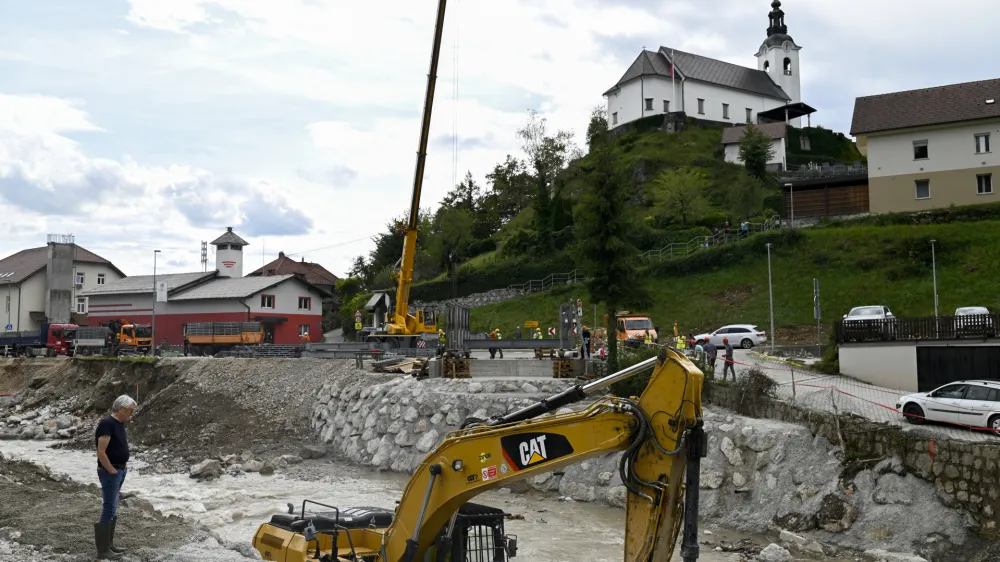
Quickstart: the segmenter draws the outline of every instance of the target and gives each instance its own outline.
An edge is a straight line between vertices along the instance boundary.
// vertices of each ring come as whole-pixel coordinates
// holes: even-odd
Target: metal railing
[[[868,320],[839,320],[834,323],[835,339],[839,343],[876,342],[897,340],[906,341],[931,340],[976,339],[994,338],[997,334],[997,326],[1000,326],[1000,315],[994,314],[977,315],[878,319]]]
[[[529,293],[549,290],[556,286],[573,284],[587,280],[578,274],[578,269],[567,273],[557,273],[551,274],[540,280],[531,280],[524,283],[518,283],[509,285],[505,290],[512,291],[518,291],[522,293]]]
[[[761,223],[749,223],[749,232],[742,232],[738,227],[720,231],[710,236],[700,236],[686,242],[673,243],[659,249],[650,250],[640,255],[640,259],[645,263],[678,257],[686,257],[700,250],[706,249],[712,246],[739,241],[757,233],[763,233],[780,227],[780,218],[777,214]]]
[[[779,172],[776,175],[781,179],[807,179],[827,177],[868,175],[868,167],[857,162],[852,166],[848,166],[844,164],[837,164],[831,165],[827,163],[820,165],[801,165],[796,168],[789,167],[789,169]]]

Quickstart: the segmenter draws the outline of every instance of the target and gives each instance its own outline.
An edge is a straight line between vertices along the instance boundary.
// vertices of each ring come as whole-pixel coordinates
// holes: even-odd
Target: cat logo
[[[520,458],[522,466],[529,466],[536,463],[543,462],[547,459],[547,455],[545,447],[546,435],[542,435],[521,443],[519,447]]]
[[[501,444],[503,455],[503,459],[512,471],[518,471],[545,463],[573,453],[574,449],[564,435],[552,433],[537,433],[533,432],[501,437]]]

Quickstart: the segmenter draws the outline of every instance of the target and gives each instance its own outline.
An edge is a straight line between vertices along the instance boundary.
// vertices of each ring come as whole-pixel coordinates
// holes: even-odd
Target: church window
[[[784,74],[787,75],[792,75],[792,66],[791,59],[787,57],[784,60]]]
[[[723,114],[723,118],[725,119],[729,119],[729,104],[724,103],[722,104]]]
[[[769,71],[769,67],[770,67],[769,61],[765,61],[763,66],[763,70],[766,72]]]
[[[663,100],[663,110],[666,114],[670,112],[670,101],[668,100]]]
[[[653,98],[646,98],[645,101],[645,110],[653,110]]]
[[[612,123],[613,125],[617,125],[618,123],[618,114],[619,113],[616,112],[612,113]]]
[[[698,101],[698,113],[704,115],[705,113],[705,100],[700,98],[696,101]]]
[[[929,157],[928,143],[925,139],[920,141],[913,141],[914,157],[915,160],[926,159],[930,158]]]

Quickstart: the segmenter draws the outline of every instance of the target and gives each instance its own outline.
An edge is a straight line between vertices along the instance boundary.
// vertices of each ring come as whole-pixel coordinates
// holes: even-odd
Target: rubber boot
[[[117,553],[123,553],[126,551],[123,549],[115,546],[114,542],[116,529],[117,516],[112,519],[110,525],[110,529],[109,548],[112,552]]]
[[[121,559],[121,555],[110,550],[110,537],[111,523],[102,524],[96,522],[94,526],[95,534],[95,540],[98,553],[98,560],[117,560]]]

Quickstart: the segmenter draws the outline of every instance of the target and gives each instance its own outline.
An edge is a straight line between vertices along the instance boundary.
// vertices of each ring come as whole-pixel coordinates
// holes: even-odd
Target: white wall
[[[657,76],[645,76],[640,79],[633,80],[621,86],[620,90],[608,95],[608,123],[610,128],[641,118],[665,113],[663,104],[664,100],[670,101],[670,111],[679,111],[680,107],[674,98],[670,79]],[[653,110],[645,110],[645,98],[653,98]],[[676,81],[677,97],[679,101],[681,95],[681,81],[678,77]],[[618,120],[616,125],[613,117],[616,112]]]
[[[1000,120],[992,120],[974,124],[967,124],[954,127],[927,128],[894,133],[874,134],[870,135],[867,142],[867,154],[869,162],[869,177],[883,177],[955,170],[961,170],[1000,165]],[[977,155],[974,134],[990,133],[990,153]],[[914,160],[913,141],[928,141],[928,159]]]
[[[787,53],[783,47],[765,47],[766,51],[758,57],[758,70],[764,70],[765,61],[769,63],[768,73],[774,82],[780,86],[791,99],[791,103],[801,102],[801,73],[799,49],[790,45]],[[790,59],[791,65],[791,75],[784,74],[784,61],[786,57]],[[801,127],[801,118],[791,119],[791,124],[796,127]]]
[[[841,373],[884,388],[897,389],[904,393],[918,392],[916,342],[901,342],[899,343],[853,344],[840,344],[839,349],[839,361]]]
[[[773,157],[766,163],[770,164],[781,164],[783,169],[787,169],[786,139],[777,139],[772,141],[772,149],[774,153]],[[739,157],[739,143],[734,143],[725,146],[725,161],[732,163],[743,164]]]
[[[221,277],[227,277],[236,278],[243,277],[243,252],[241,246],[233,245],[220,245],[215,252],[215,268],[218,270]],[[235,263],[233,267],[228,268],[223,264],[230,261]]]
[[[77,313],[77,299],[82,297],[83,293],[99,286],[98,279],[100,274],[104,276],[103,284],[110,284],[122,278],[113,268],[106,264],[78,262],[74,262],[73,285],[72,311]],[[82,287],[77,287],[75,283],[78,274],[83,274],[84,278],[84,282]]]
[[[30,319],[30,312],[45,312],[46,282],[46,271],[43,269],[23,281],[20,285],[20,293],[15,285],[10,289],[11,305],[10,323],[14,326],[14,331],[26,331],[40,328],[40,323]],[[3,320],[6,325],[6,313]],[[20,307],[20,314],[18,317],[18,307]]]
[[[746,109],[752,109],[752,122],[756,123],[758,113],[786,105],[783,100],[773,99],[737,90],[722,87],[689,79],[684,81],[683,107],[688,116],[697,118],[736,124],[743,124],[747,123],[746,114]],[[705,114],[698,113],[698,98],[705,99]],[[723,103],[729,103],[729,119],[723,119]]]
[[[309,291],[306,285],[296,280],[292,279],[271,288],[261,291],[247,299],[246,303],[250,306],[253,313],[263,313],[297,315],[313,315],[318,317],[322,316],[322,303],[320,295]],[[275,308],[261,308],[261,295],[274,295]],[[311,310],[299,310],[298,305],[299,296],[311,298]]]

